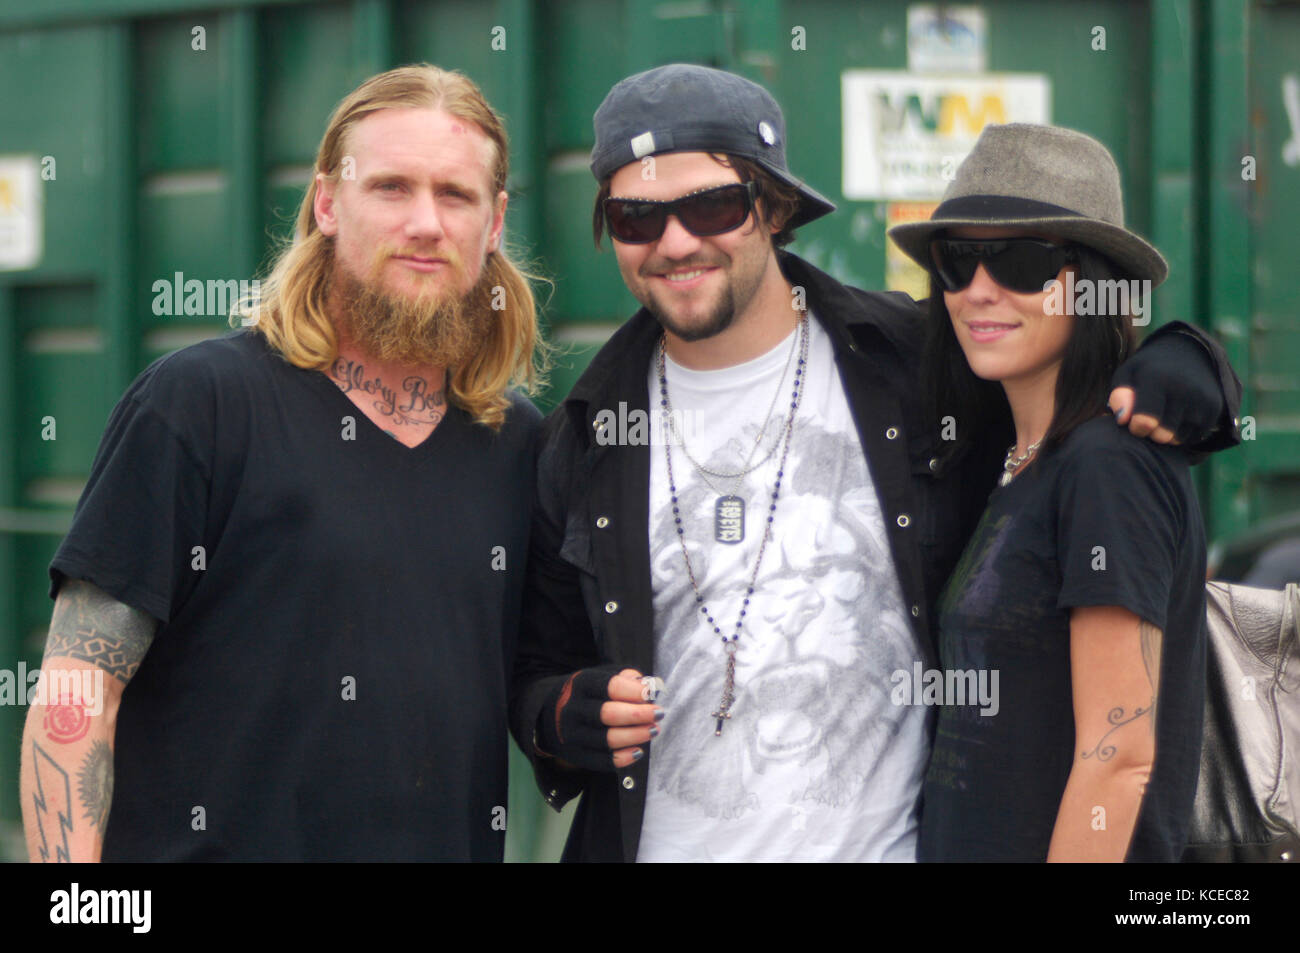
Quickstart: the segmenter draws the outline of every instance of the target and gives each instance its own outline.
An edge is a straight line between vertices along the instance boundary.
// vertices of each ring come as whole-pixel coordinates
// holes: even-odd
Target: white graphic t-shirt
[[[790,406],[797,332],[773,350],[745,364],[716,371],[691,371],[666,359],[668,391],[678,436],[666,436],[666,417],[656,417],[651,449],[650,536],[657,671],[666,683],[660,736],[652,741],[646,807],[637,861],[914,861],[918,802],[928,749],[925,709],[891,703],[892,673],[911,672],[920,655],[910,628],[878,501],[825,331],[811,316],[808,363],[774,520],[736,654],[735,701],[720,736],[714,735],[725,675],[725,650],[697,604],[673,519],[664,444],[669,439],[686,547],[705,604],[725,636],[732,634],[762,541]],[[717,500],[730,494],[744,499],[744,534],[739,543],[727,543],[728,526],[714,527]],[[706,469],[734,475],[776,446],[770,457],[743,478],[702,475],[686,454]],[[649,374],[651,407],[659,407],[657,352]]]

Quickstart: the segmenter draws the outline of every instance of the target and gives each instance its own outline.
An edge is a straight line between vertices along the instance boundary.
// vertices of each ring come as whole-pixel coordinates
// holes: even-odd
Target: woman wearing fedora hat
[[[938,731],[924,786],[919,854],[921,860],[1177,860],[1184,845],[1200,755],[1205,666],[1204,532],[1184,450],[1136,438],[1116,425],[1106,406],[1112,373],[1135,346],[1132,316],[1149,306],[1145,293],[1165,279],[1168,267],[1158,250],[1124,227],[1118,167],[1104,146],[1081,133],[1055,127],[1012,124],[986,127],[930,221],[895,227],[890,237],[931,272],[930,332],[926,358],[929,408],[955,460],[1010,407],[1015,430],[1001,479],[939,603]],[[976,704],[969,686],[993,685],[993,703]]]

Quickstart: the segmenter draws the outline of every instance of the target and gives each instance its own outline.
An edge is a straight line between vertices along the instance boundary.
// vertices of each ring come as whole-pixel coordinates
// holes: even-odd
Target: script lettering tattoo
[[[429,391],[429,382],[418,376],[409,376],[403,380],[403,390],[410,396],[407,404],[397,410],[396,417],[399,423],[414,425],[436,425],[444,417],[445,393],[441,388],[435,391]],[[423,412],[428,416],[413,416]]]
[[[428,380],[417,375],[407,376],[402,383],[402,390],[408,396],[405,405],[398,406],[398,392],[386,386],[378,376],[367,380],[364,366],[351,360],[339,357],[330,372],[342,392],[348,393],[354,390],[379,397],[372,406],[381,415],[392,418],[397,425],[430,426],[438,424],[445,414],[446,399],[444,388],[432,390]]]
[[[358,390],[371,395],[378,395],[380,399],[374,402],[374,409],[387,417],[395,413],[397,395],[392,389],[385,386],[381,378],[366,379],[363,365],[344,358],[337,358],[331,372],[343,394]]]
[[[33,794],[34,811],[41,842],[38,852],[42,862],[70,863],[68,835],[73,829],[72,802],[68,773],[44,750],[33,741],[33,768],[35,776],[35,790]]]
[[[1098,761],[1108,761],[1116,754],[1117,748],[1114,743],[1107,743],[1108,739],[1120,728],[1146,715],[1151,715],[1149,722],[1150,731],[1155,732],[1154,716],[1159,678],[1162,631],[1142,619],[1140,623],[1139,633],[1143,662],[1152,693],[1150,703],[1145,707],[1135,707],[1131,715],[1125,716],[1125,709],[1121,707],[1112,708],[1106,718],[1112,726],[1091,750],[1082,753],[1081,758],[1097,757]]]
[[[90,823],[102,833],[105,829],[111,803],[114,777],[112,751],[105,741],[96,741],[83,762],[78,775],[81,804]]]
[[[445,405],[445,393],[443,389],[430,392],[426,390],[429,385],[425,379],[417,376],[409,376],[403,382],[403,388],[410,396],[409,402],[405,407],[401,408],[403,412],[417,412],[427,410],[431,410],[440,416]]]
[[[119,602],[92,584],[81,580],[68,579],[62,584],[56,601],[42,665],[55,657],[68,657],[89,661],[125,684],[132,678],[152,641],[159,622],[147,614]]]

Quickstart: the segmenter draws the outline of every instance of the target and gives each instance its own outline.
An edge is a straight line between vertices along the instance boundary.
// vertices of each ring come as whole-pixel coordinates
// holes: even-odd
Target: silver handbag
[[[1300,861],[1300,661],[1297,657],[1300,620],[1300,587],[1291,582],[1284,591],[1212,582],[1207,584],[1208,653],[1204,734],[1198,784],[1184,862]]]

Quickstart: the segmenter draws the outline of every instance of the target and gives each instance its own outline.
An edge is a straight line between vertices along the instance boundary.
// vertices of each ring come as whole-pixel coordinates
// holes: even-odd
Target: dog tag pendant
[[[744,500],[734,495],[729,495],[717,498],[715,505],[715,540],[720,543],[737,544],[744,539]]]

